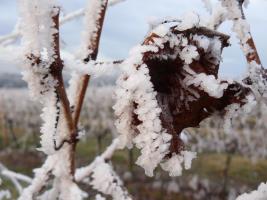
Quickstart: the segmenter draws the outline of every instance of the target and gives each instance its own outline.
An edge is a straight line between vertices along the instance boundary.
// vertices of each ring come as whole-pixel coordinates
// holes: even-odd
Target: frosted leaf
[[[116,103],[113,108],[117,117],[116,123],[117,129],[120,135],[121,144],[130,147],[133,145],[140,149],[141,154],[137,159],[136,164],[144,168],[146,175],[153,176],[154,169],[160,164],[173,175],[180,175],[183,168],[182,162],[187,170],[196,154],[184,152],[185,156],[181,154],[183,145],[181,138],[177,137],[184,128],[196,126],[204,119],[212,114],[216,111],[224,111],[224,108],[235,101],[242,104],[245,96],[242,86],[230,80],[220,80],[217,76],[223,47],[227,46],[229,37],[203,28],[194,27],[183,32],[177,30],[178,25],[170,28],[168,33],[161,37],[153,32],[146,38],[142,44],[137,46],[130,51],[130,56],[121,64],[123,72],[117,82],[117,87],[115,93]],[[175,169],[170,167],[176,164],[180,166],[181,170]]]

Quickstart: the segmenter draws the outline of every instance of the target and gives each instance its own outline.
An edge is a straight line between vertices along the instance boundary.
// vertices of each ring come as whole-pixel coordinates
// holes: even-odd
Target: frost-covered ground
[[[174,200],[205,199],[209,197],[214,200],[221,199],[224,194],[229,200],[234,198],[238,194],[252,190],[257,188],[259,182],[264,182],[267,178],[266,166],[267,167],[266,155],[263,150],[258,152],[254,149],[256,144],[258,148],[266,149],[261,139],[262,134],[266,134],[266,125],[260,122],[265,120],[267,115],[263,112],[265,108],[259,106],[252,115],[246,118],[242,118],[236,119],[234,128],[237,132],[232,132],[231,136],[226,136],[222,133],[222,129],[215,129],[220,119],[213,121],[208,120],[200,129],[190,129],[185,132],[183,136],[185,141],[200,153],[197,159],[193,161],[193,165],[192,169],[179,178],[171,178],[162,172],[156,170],[155,178],[147,178],[143,173],[142,169],[133,163],[138,155],[137,150],[130,151],[126,150],[117,152],[112,160],[116,170],[124,181],[127,188],[134,193],[137,199],[165,199]],[[26,89],[0,89],[0,161],[11,169],[32,176],[31,169],[40,166],[41,162],[44,158],[41,153],[37,153],[34,149],[39,146],[40,109],[37,103],[30,100]],[[113,86],[105,86],[103,87],[93,87],[89,88],[84,107],[80,128],[84,130],[85,134],[78,146],[78,153],[77,158],[79,166],[87,163],[88,159],[93,160],[96,154],[103,151],[105,147],[110,143],[112,136],[117,134],[114,125],[114,119],[112,107],[114,103],[112,98],[113,94]],[[3,186],[9,188],[10,184],[5,178],[0,175],[3,179]],[[230,166],[227,168],[227,161],[230,155],[231,161]],[[236,139],[240,141],[239,146],[235,146]],[[223,192],[223,182],[228,186]],[[248,133],[249,129],[253,133],[253,137]],[[92,194],[92,189],[85,188]],[[228,176],[224,175],[227,169]],[[249,139],[249,143],[245,142]]]

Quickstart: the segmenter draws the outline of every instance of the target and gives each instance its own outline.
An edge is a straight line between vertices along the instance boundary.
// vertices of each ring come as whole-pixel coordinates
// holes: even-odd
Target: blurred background
[[[113,166],[125,183],[125,185],[136,200],[231,200],[241,193],[256,189],[259,183],[267,180],[267,108],[261,101],[249,115],[238,116],[233,120],[231,129],[225,133],[223,128],[225,124],[220,116],[204,121],[199,128],[185,130],[182,135],[186,148],[198,152],[198,157],[193,162],[192,169],[184,172],[181,177],[171,178],[161,170],[157,170],[155,177],[149,178],[145,176],[143,169],[134,164],[139,154],[137,149],[118,151],[112,158]],[[39,167],[45,158],[43,154],[35,150],[39,145],[40,127],[42,122],[40,118],[40,105],[30,99],[26,83],[21,80],[21,69],[5,61],[0,54],[0,163],[12,170],[28,175],[33,176],[32,169]],[[203,20],[208,20],[208,14],[201,0],[182,1],[174,0],[126,0],[120,4],[110,7],[105,21],[103,35],[101,41],[99,60],[113,60],[127,57],[129,50],[135,45],[142,41],[149,28],[148,21],[152,19],[169,16],[178,17],[188,11],[194,11],[200,14]],[[82,166],[87,164],[103,151],[117,133],[114,124],[113,106],[114,102],[113,95],[117,73],[110,76],[94,77],[88,90],[82,114],[80,128],[85,134],[77,148],[77,165]],[[252,32],[264,65],[267,65],[267,41],[264,33],[267,32],[267,0],[251,0],[246,12]],[[234,34],[231,33],[231,23],[226,22],[219,30],[231,35],[231,47],[224,50],[220,76],[240,78],[246,69],[246,64]],[[81,32],[84,26],[82,18],[78,18],[61,26],[61,44],[65,52],[75,54],[79,49]],[[13,31],[18,19],[16,0],[0,0],[0,37]],[[63,15],[84,7],[86,0],[65,1],[61,0]],[[15,191],[10,181],[0,174],[3,183],[0,187],[8,188],[16,195]],[[93,190],[84,186],[84,188],[94,194]],[[6,47],[0,45],[0,53]],[[19,45],[19,38],[13,45]],[[212,1],[215,6],[216,1]]]

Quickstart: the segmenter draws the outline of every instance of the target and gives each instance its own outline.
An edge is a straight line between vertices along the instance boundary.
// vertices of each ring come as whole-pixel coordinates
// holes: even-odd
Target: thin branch
[[[77,18],[84,16],[85,12],[86,11],[82,8],[80,9],[79,9],[67,14],[60,19],[59,24],[62,25]],[[21,37],[21,32],[18,30],[15,31],[6,35],[0,36],[0,44],[6,45],[5,41],[6,42],[9,44],[14,42],[18,37]],[[111,6],[118,5],[116,4],[126,1],[124,0],[111,0],[108,6]]]
[[[262,66],[262,65],[257,49],[252,35],[250,31],[247,33],[249,34],[249,38],[245,43],[253,50],[247,54],[246,57],[248,63],[252,63],[250,62],[254,61],[258,64]],[[246,21],[247,21],[246,18],[243,8],[243,6],[244,0],[237,0],[239,3],[240,10],[242,14],[242,19]],[[243,42],[241,40],[241,46]]]
[[[70,140],[74,142],[71,143],[70,154],[70,171],[71,175],[74,175],[75,171],[75,154],[76,136],[76,132],[75,127],[73,123],[72,114],[70,107],[70,105],[66,92],[63,79],[62,73],[63,65],[62,61],[60,57],[59,32],[59,11],[58,14],[53,17],[53,21],[55,25],[55,29],[58,31],[52,36],[54,37],[55,53],[55,61],[52,63],[51,68],[51,73],[53,76],[58,82],[57,86],[56,87],[56,91],[60,99],[60,102],[62,106],[63,110],[64,116],[66,120],[69,132]]]
[[[29,177],[25,175],[11,171],[7,169],[3,169],[5,170],[2,170],[2,175],[9,178],[13,178],[30,184],[32,182],[32,178]]]
[[[95,23],[97,28],[96,33],[96,34],[89,35],[89,44],[86,45],[88,45],[87,48],[91,50],[91,54],[90,52],[84,59],[84,63],[88,63],[91,60],[96,60],[98,52],[99,43],[101,35],[103,24],[107,7],[108,3],[108,0],[106,0],[106,2],[102,8],[101,7],[101,11],[99,14],[100,17],[99,17]],[[84,99],[86,92],[87,87],[90,79],[90,76],[88,75],[84,75],[81,80],[80,82],[81,84],[79,90],[77,91],[77,95],[75,99],[75,108],[73,116],[74,122],[75,127],[77,127],[80,115],[81,109]],[[99,11],[95,11],[98,12],[99,12]]]
[[[15,178],[11,176],[6,176],[9,180],[10,178],[11,183],[12,182],[16,189],[19,193],[20,194],[22,193],[23,189],[21,185],[16,178]],[[8,170],[4,165],[0,163],[0,170],[1,174],[5,175],[3,173],[3,171]]]

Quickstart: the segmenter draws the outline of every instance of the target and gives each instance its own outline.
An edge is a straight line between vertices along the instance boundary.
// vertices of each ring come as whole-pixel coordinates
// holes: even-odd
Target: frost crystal
[[[197,59],[199,55],[197,51],[197,48],[195,46],[189,45],[185,47],[184,47],[181,53],[180,54],[181,59],[184,60],[184,61],[186,64],[190,64],[194,61],[192,60],[197,60]]]
[[[172,157],[170,159],[165,162],[161,164],[161,167],[166,171],[168,171],[170,176],[180,176],[182,173],[182,169],[183,169],[182,165],[184,162],[184,167],[185,169],[189,169],[191,168],[191,164],[193,159],[196,158],[196,153],[194,152],[187,151],[183,151],[182,150],[181,155],[176,155],[178,154],[172,155]]]
[[[111,166],[105,162],[102,158],[98,157],[96,161],[96,166],[98,167],[95,167],[92,173],[92,180],[90,183],[93,187],[95,189],[107,195],[111,195],[114,200],[131,200],[128,193],[122,189],[123,185],[121,180],[120,179],[113,170]]]

